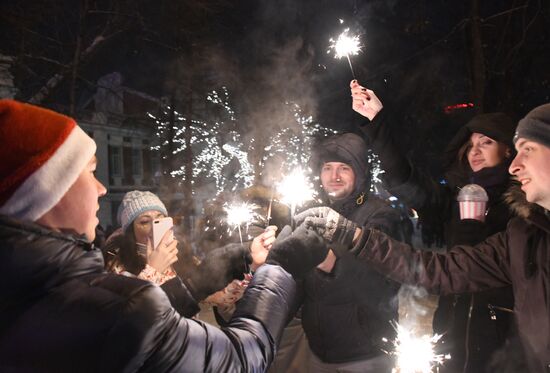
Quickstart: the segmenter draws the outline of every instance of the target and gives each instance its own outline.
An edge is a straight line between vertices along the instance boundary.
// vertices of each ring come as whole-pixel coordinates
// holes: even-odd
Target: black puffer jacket
[[[350,256],[341,256],[337,261],[331,274],[315,269],[308,274],[304,281],[305,294],[302,312],[302,323],[312,351],[323,361],[329,363],[340,363],[366,359],[383,354],[383,350],[389,347],[382,342],[383,337],[393,340],[395,333],[389,321],[397,318],[397,301],[396,297],[399,287],[396,283],[385,278],[374,271],[366,270]],[[356,186],[354,191],[348,198],[328,203],[332,208],[358,224],[375,228],[394,235],[399,231],[400,214],[384,202],[373,195],[368,194],[366,187],[368,168],[365,145],[359,136],[352,134],[345,134],[331,138],[321,145],[322,153],[315,155],[319,161],[314,161],[315,170],[320,170],[321,162],[336,161],[351,165],[356,176]]]
[[[550,372],[550,215],[548,211],[532,204],[527,207],[520,203],[525,213],[525,218],[513,218],[509,223],[506,230],[490,237],[475,246],[455,246],[446,253],[439,253],[414,250],[407,245],[396,241],[377,231],[364,231],[358,242],[351,251],[359,261],[399,282],[417,284],[435,293],[446,294],[474,292],[511,285],[515,296],[514,313],[518,328],[519,336],[525,351],[530,372]],[[509,366],[517,366],[516,355],[504,356],[498,367],[490,371],[496,372],[505,371],[526,372],[527,368],[511,370]]]
[[[164,292],[158,287],[146,281],[105,273],[101,252],[84,239],[51,231],[34,224],[18,222],[0,215],[0,372],[135,372],[264,372],[271,361],[295,294],[295,282],[281,267],[265,265],[258,270],[227,328],[220,330],[196,320],[182,318],[171,306]]]
[[[446,176],[447,184],[442,184],[433,178],[426,175],[406,159],[394,144],[387,111],[383,110],[371,123],[366,123],[362,129],[386,172],[382,175],[391,193],[401,199],[410,207],[416,209],[422,221],[434,227],[443,226],[438,230],[444,232],[444,237],[448,247],[460,244],[475,245],[491,235],[506,229],[507,224],[513,215],[504,199],[504,194],[510,186],[508,167],[512,157],[500,165],[473,173],[469,167],[466,159],[458,160],[459,148],[468,141],[473,132],[481,133],[509,146],[513,150],[512,140],[515,124],[509,117],[501,113],[484,114],[476,116],[459,130],[447,148],[445,165],[448,167]],[[513,324],[512,313],[507,311],[513,309],[513,294],[511,286],[473,294],[454,295],[440,298],[439,307],[434,316],[434,331],[444,335],[445,353],[451,353],[452,359],[440,370],[444,372],[483,372],[492,354],[503,345],[507,335]],[[456,197],[461,187],[469,183],[474,183],[482,185],[489,195],[488,210],[485,222],[471,219],[461,220]]]

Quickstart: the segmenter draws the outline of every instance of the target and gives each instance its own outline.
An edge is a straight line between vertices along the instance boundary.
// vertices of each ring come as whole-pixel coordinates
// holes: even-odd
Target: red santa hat
[[[20,219],[35,221],[56,205],[76,180],[95,153],[96,144],[76,123],[73,119],[50,110],[8,99],[0,101],[0,214]]]

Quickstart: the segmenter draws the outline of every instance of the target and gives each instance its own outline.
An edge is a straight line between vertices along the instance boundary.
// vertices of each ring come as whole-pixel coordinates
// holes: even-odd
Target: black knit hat
[[[531,111],[521,120],[520,120],[513,140],[515,144],[520,138],[523,138],[534,141],[550,148],[550,103],[548,103],[537,107]]]

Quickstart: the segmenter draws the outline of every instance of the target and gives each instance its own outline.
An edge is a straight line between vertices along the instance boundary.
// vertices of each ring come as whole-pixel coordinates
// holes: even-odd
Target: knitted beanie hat
[[[531,111],[521,120],[519,122],[514,138],[514,145],[518,140],[519,138],[523,138],[537,142],[550,148],[550,103],[548,103],[537,107]]]
[[[142,191],[134,190],[126,193],[119,207],[118,214],[118,222],[121,226],[124,232],[125,232],[135,219],[141,214],[147,211],[158,211],[167,216],[168,214],[166,207],[156,195],[148,191]]]
[[[96,144],[76,123],[73,119],[50,110],[8,99],[0,100],[0,213],[18,219],[35,221],[56,205],[75,182],[95,153]]]

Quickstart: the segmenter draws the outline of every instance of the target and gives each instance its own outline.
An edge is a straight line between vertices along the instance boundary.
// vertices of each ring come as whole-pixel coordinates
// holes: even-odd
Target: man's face
[[[546,209],[550,209],[550,148],[539,143],[521,138],[516,142],[517,155],[514,159],[509,168],[509,172],[516,177],[521,184],[521,188],[526,194],[527,201],[538,204]]]
[[[72,230],[79,234],[85,234],[87,238],[91,241],[95,239],[95,229],[99,222],[97,216],[99,205],[98,201],[100,197],[106,194],[106,189],[96,178],[94,174],[97,163],[95,155],[88,163],[75,182],[69,189],[59,202],[49,211],[37,220],[38,223],[56,230]]]
[[[337,162],[325,162],[322,167],[320,176],[322,185],[324,189],[331,199],[335,199],[336,200],[346,198],[353,192],[355,185],[355,174],[351,166],[345,163]]]

